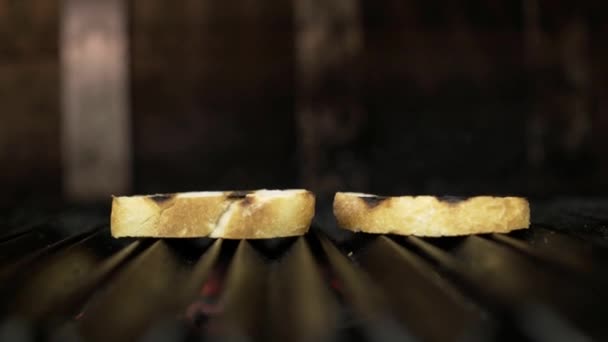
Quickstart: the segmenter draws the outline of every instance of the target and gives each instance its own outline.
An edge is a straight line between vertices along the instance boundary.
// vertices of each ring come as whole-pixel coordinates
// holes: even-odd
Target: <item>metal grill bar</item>
[[[29,208],[18,208],[20,209],[8,210],[0,216],[0,243],[5,242],[16,237],[24,234],[47,222],[51,221],[58,214],[57,210],[44,210]]]
[[[194,267],[189,276],[181,288],[176,294],[175,306],[174,307],[176,311],[182,310],[190,302],[196,298],[200,291],[202,286],[208,278],[217,262],[220,255],[223,240],[217,239],[212,245],[200,258]]]
[[[605,297],[604,293],[594,289],[592,284],[581,283],[573,274],[563,273],[558,273],[552,269],[535,263],[524,256],[490,241],[476,236],[466,238],[461,246],[455,251],[455,255],[465,262],[471,270],[477,272],[482,279],[480,283],[496,282],[496,286],[507,284],[517,293],[517,300],[526,299],[543,302],[554,307],[582,329],[592,332],[598,337],[606,337],[600,322],[605,315],[591,312],[597,299]],[[608,309],[606,306],[601,306],[600,311],[604,312]],[[554,286],[560,282],[566,286]]]
[[[553,286],[569,281],[535,265],[528,259],[506,248],[479,237],[473,236],[465,239],[449,253],[419,238],[409,236],[407,239],[436,261],[445,269],[452,274],[457,282],[464,282],[469,294],[480,299],[500,314],[507,314],[514,319],[521,333],[525,333],[527,323],[523,317],[529,320],[545,320],[549,316],[554,323],[552,329],[565,331],[580,337],[584,336],[580,331],[571,326],[566,317],[580,321],[581,310],[584,310],[586,304],[582,302],[580,290],[569,286]],[[529,339],[534,337],[527,333]],[[554,311],[561,308],[565,311]]]
[[[588,272],[592,270],[593,263],[584,256],[581,252],[572,257],[562,251],[570,249],[562,249],[561,253],[553,248],[558,248],[559,242],[549,245],[541,243],[534,247],[531,243],[535,243],[539,237],[535,236],[528,242],[513,238],[513,237],[501,234],[493,234],[491,238],[498,242],[499,242],[514,248],[526,254],[539,259],[560,264],[574,270],[578,270],[582,272]],[[550,238],[553,238],[552,233],[548,232],[543,234],[540,238],[546,241]],[[577,244],[571,239],[566,239],[566,245],[573,247]],[[546,246],[551,246],[548,248],[544,247]]]
[[[95,228],[82,233],[63,238],[57,235],[53,232],[36,232],[32,234],[27,234],[22,237],[12,240],[0,245],[0,248],[6,257],[0,264],[0,281],[14,275],[17,272],[24,269],[31,263],[53,252],[89,237],[102,228]],[[27,244],[32,242],[33,246]]]
[[[220,300],[220,306],[223,311],[217,322],[212,323],[219,327],[219,334],[236,338],[244,338],[251,337],[259,339],[265,337],[264,322],[264,310],[266,299],[266,291],[269,268],[259,253],[252,247],[248,241],[243,240],[239,244],[229,269],[226,280],[225,287]]]
[[[269,295],[270,319],[273,340],[282,341],[295,337],[302,341],[318,341],[331,339],[335,333],[335,329],[338,324],[339,313],[335,299],[331,294],[317,266],[308,244],[305,238],[299,237],[281,261],[272,270]]]
[[[329,263],[340,279],[345,295],[359,315],[367,319],[375,319],[376,317],[386,315],[388,304],[388,300],[376,286],[372,282],[367,275],[360,270],[354,267],[350,261],[324,236],[320,236],[319,239],[323,249],[328,258]]]
[[[1,237],[0,238],[0,244],[4,244],[5,243],[10,242],[15,239],[20,238],[24,236],[32,233],[31,231],[27,230],[25,231],[21,231],[8,234],[4,235]]]
[[[587,242],[575,236],[570,236],[560,232],[546,229],[541,227],[535,227],[516,236],[512,236],[501,234],[496,234],[492,235],[493,239],[517,249],[526,254],[546,261],[550,263],[562,265],[574,271],[587,274],[594,273],[598,275],[603,273],[605,266],[608,261],[608,250]]]
[[[162,315],[176,283],[183,269],[175,255],[163,240],[159,240],[148,248],[123,270],[113,282],[96,296],[87,304],[76,318],[79,322],[79,330],[87,340],[96,341],[130,341],[141,335],[150,322]]]
[[[399,318],[411,332],[425,340],[434,341],[442,341],[468,337],[477,334],[483,316],[481,312],[457,293],[449,284],[436,275],[435,271],[421,259],[385,236],[376,237],[366,250],[358,258],[365,270],[369,272],[375,281],[393,298],[392,307]],[[437,329],[436,322],[442,322],[443,329]]]
[[[0,244],[0,265],[5,265],[15,261],[15,259],[22,258],[26,252],[38,249],[57,241],[60,237],[56,235],[46,234],[43,232],[29,232]]]
[[[17,291],[22,290],[22,287],[27,286],[27,282],[36,275],[38,270],[45,271],[40,268],[32,265],[34,260],[30,260],[30,266],[26,269],[17,266],[24,264],[22,257],[22,261],[18,261],[13,264],[8,265],[3,268],[0,279],[7,280],[0,283],[0,297],[4,302],[5,304],[2,308],[2,314],[5,314],[15,310],[15,302],[20,297],[15,295]],[[17,313],[21,313],[18,309]]]
[[[17,293],[14,312],[20,316],[29,318],[38,321],[49,315],[65,317],[66,318],[77,314],[77,310],[84,304],[84,300],[106,279],[110,276],[112,272],[138,250],[141,241],[135,241],[104,259],[98,260],[98,256],[91,253],[87,246],[78,246],[70,249],[45,261],[43,265],[36,268],[37,272],[31,274]],[[96,239],[90,239],[93,244]]]
[[[606,248],[608,248],[608,218],[606,213],[608,208],[608,201],[599,199],[591,201],[577,200],[559,200],[540,205],[533,205],[534,218],[535,228],[542,227],[554,231],[558,231],[566,235],[580,238],[587,243]]]
[[[408,341],[414,338],[407,332],[396,322],[390,314],[389,305],[389,300],[379,288],[375,285],[370,277],[352,264],[349,259],[342,254],[326,237],[320,235],[319,239],[326,255],[327,255],[329,264],[336,273],[340,281],[340,286],[343,290],[346,301],[352,306],[361,322],[362,328],[362,333],[370,340],[386,341],[391,340]]]
[[[512,312],[518,310],[511,305],[518,299],[513,300],[509,292],[499,287],[494,287],[482,282],[478,275],[468,269],[464,263],[457,259],[447,252],[420,238],[416,237],[407,237],[406,240],[425,254],[433,261],[437,263],[440,269],[447,272],[449,276],[452,276],[454,283],[460,285],[461,290],[471,298],[476,300],[493,313],[501,323],[501,327],[498,328],[497,334],[501,334],[505,340],[527,340],[528,338],[523,332],[516,322],[512,322],[512,317],[517,315]]]
[[[16,258],[21,258],[25,255],[43,247],[50,245],[62,239],[68,238],[73,236],[65,235],[56,229],[56,225],[50,220],[39,225],[33,226],[26,230],[23,229],[19,232],[12,234],[6,235],[0,244],[0,265],[4,265],[15,261]]]

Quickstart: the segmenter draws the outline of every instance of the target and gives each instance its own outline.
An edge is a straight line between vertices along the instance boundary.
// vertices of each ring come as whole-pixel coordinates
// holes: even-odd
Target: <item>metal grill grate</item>
[[[92,215],[80,210],[73,210],[29,224],[22,219],[12,220],[3,212],[4,235],[0,235],[0,340],[20,338],[24,340],[87,340],[97,341],[234,339],[245,340],[373,340],[472,341],[495,340],[564,341],[607,340],[608,332],[604,320],[608,313],[606,268],[608,264],[607,203],[599,201],[554,201],[548,204],[533,206],[533,229],[511,233],[452,238],[425,238],[356,234],[338,235],[329,230],[315,229],[305,237],[247,241],[199,239],[192,240],[164,239],[118,240],[111,238],[105,219],[108,214]]]

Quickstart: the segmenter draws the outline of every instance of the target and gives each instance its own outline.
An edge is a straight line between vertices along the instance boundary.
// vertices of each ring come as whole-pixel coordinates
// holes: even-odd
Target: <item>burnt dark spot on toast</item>
[[[251,205],[254,201],[254,198],[250,196],[249,197],[245,197],[240,201],[240,205],[244,207]]]
[[[438,201],[443,202],[449,204],[458,204],[462,202],[466,201],[471,197],[461,196],[438,196],[436,197]]]
[[[175,194],[156,194],[149,197],[158,204],[161,204],[166,202],[174,198],[175,196]]]
[[[379,205],[389,197],[375,196],[361,196],[360,199],[366,204],[368,208],[374,208]]]
[[[230,199],[246,199],[246,197],[247,195],[252,193],[252,191],[234,191],[230,193],[227,198]]]

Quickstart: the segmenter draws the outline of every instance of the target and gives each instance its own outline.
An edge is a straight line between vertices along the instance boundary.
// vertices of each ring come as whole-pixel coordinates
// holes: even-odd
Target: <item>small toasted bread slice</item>
[[[121,197],[114,197],[112,202],[111,229],[113,237],[158,237],[177,238],[204,237],[238,239],[248,239],[271,238],[301,235],[307,232],[314,214],[315,196],[310,192],[303,189],[289,190],[229,191],[221,192],[193,192]]]
[[[402,235],[431,236],[451,236],[484,233],[503,233],[518,229],[528,228],[530,224],[530,210],[528,201],[524,198],[518,197],[501,197],[481,196],[464,198],[452,197],[418,196],[386,197],[359,193],[346,193],[338,192],[335,196],[333,206],[334,214],[340,227],[345,229],[370,233],[389,233]]]

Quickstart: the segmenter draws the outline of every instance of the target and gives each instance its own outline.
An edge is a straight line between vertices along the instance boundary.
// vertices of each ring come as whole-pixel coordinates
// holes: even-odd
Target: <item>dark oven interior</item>
[[[330,0],[265,1],[73,0],[16,1],[0,0],[0,313],[0,340],[182,340],[215,339],[260,340],[507,340],[556,341],[605,340],[607,240],[608,204],[608,45],[604,43],[608,27],[608,6],[601,1],[500,0],[448,2],[413,0],[394,1]],[[317,195],[317,210],[311,231],[303,237],[262,240],[167,239],[112,239],[109,228],[111,195],[263,189],[307,188]],[[532,229],[510,233],[447,238],[354,234],[338,229],[331,208],[335,191],[365,192],[383,195],[513,195],[529,197],[532,205]]]

